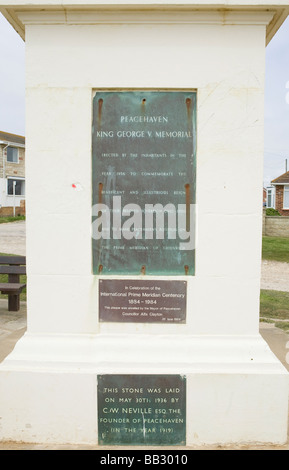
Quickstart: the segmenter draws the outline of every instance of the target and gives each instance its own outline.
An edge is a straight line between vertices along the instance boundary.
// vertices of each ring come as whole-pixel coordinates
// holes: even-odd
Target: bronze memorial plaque
[[[186,291],[187,285],[186,281],[139,280],[129,280],[99,279],[99,320],[102,322],[123,322],[180,323],[185,323],[186,317]]]
[[[98,375],[98,427],[99,445],[186,445],[186,377],[179,375]]]
[[[196,93],[192,91],[96,91],[93,101],[92,157],[92,182],[93,190],[92,213],[93,261],[93,274],[108,274],[195,275],[195,215],[196,155]]]

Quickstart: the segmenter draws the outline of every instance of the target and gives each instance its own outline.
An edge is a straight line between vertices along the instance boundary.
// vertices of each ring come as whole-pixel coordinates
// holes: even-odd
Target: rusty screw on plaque
[[[102,98],[98,100],[98,124],[101,125],[102,115],[102,108],[103,104],[103,100]]]
[[[103,269],[103,265],[100,264],[98,269],[99,273],[100,275]]]
[[[191,123],[192,111],[192,100],[189,98],[187,98],[186,101],[187,113],[188,125],[190,128]]]
[[[99,203],[102,203],[102,198],[103,184],[101,181],[99,184],[98,198],[99,196]]]
[[[144,264],[141,268],[141,273],[145,275],[146,273],[146,268]]]
[[[184,267],[185,271],[185,275],[188,275],[189,267],[190,266],[186,265]]]

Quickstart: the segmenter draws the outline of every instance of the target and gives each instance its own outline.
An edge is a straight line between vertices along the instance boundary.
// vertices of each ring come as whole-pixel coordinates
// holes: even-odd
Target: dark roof
[[[5,132],[0,131],[0,140],[9,142],[13,143],[17,144],[16,143],[25,145],[25,137],[23,136],[13,134]]]
[[[270,182],[273,184],[289,184],[289,171],[287,172],[275,179]]]

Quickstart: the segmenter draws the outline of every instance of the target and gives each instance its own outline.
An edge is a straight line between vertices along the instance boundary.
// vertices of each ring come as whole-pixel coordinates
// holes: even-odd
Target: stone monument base
[[[273,354],[261,336],[178,336],[166,335],[155,337],[144,335],[136,337],[124,335],[44,335],[26,333],[0,367],[0,440],[62,444],[86,444],[99,445],[98,377],[112,374],[129,375],[133,384],[133,376],[141,376],[144,383],[146,376],[179,374],[186,379],[186,415],[185,446],[193,446],[206,444],[259,443],[283,444],[287,439],[288,392],[288,375],[285,369]],[[137,445],[132,434],[130,446]],[[140,403],[138,410],[143,414],[145,409]],[[106,402],[115,400],[107,396]]]

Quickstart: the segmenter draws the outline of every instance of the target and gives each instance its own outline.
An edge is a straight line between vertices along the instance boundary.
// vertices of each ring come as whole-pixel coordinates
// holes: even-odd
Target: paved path
[[[4,223],[0,224],[0,253],[4,253],[17,255],[21,255],[26,256],[26,232],[25,221],[20,221],[18,222],[8,223]]]

